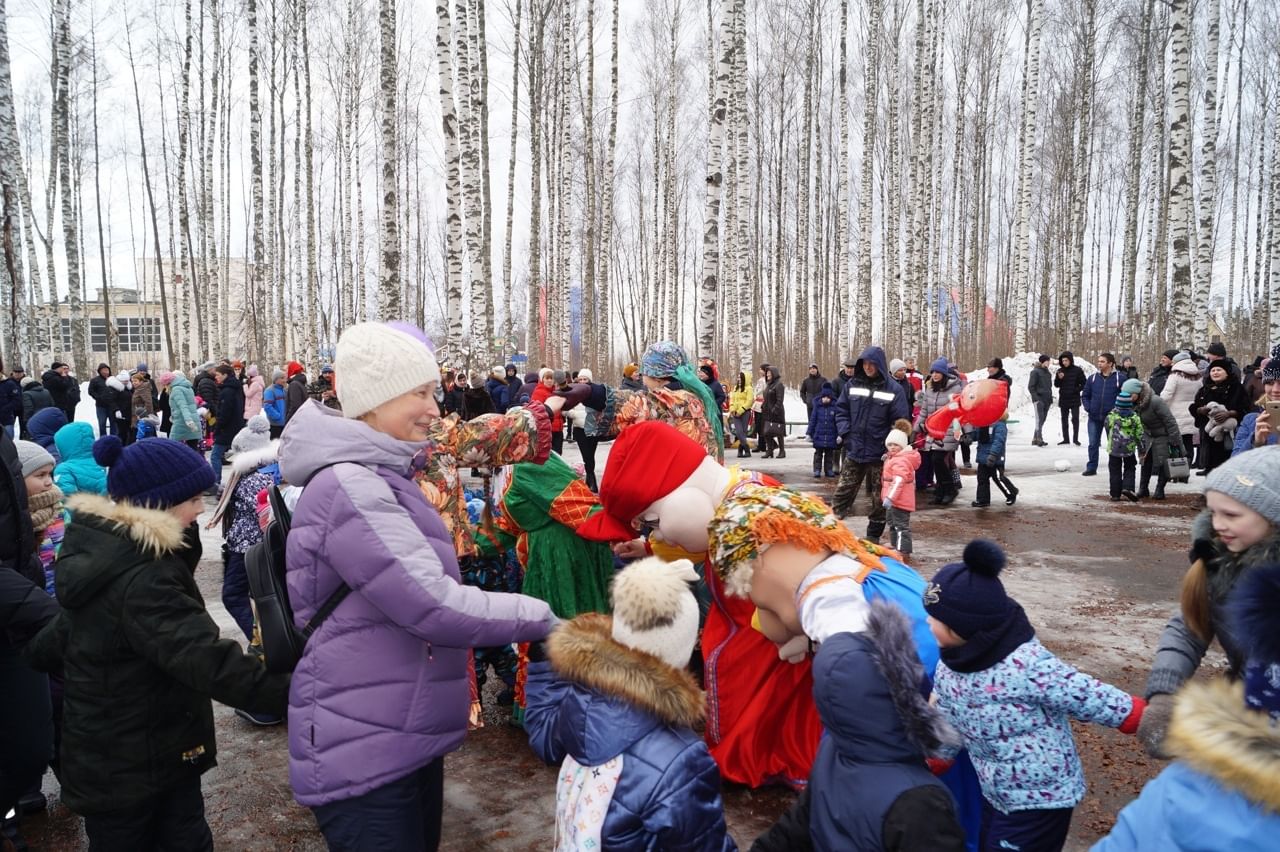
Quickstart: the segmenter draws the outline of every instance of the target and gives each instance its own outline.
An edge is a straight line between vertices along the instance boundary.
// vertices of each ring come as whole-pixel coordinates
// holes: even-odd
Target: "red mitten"
[[[954,764],[954,759],[947,759],[931,757],[926,759],[926,763],[931,772],[935,776],[941,776],[951,769]]]
[[[1133,702],[1131,711],[1129,715],[1119,727],[1120,732],[1129,735],[1135,734],[1137,730],[1147,706],[1147,702],[1144,699],[1137,696],[1132,697]]]

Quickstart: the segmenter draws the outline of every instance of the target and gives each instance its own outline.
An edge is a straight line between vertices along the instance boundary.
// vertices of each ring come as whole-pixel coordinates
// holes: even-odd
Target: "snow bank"
[[[1002,358],[1004,370],[1012,379],[1009,402],[1009,415],[1011,419],[1029,420],[1034,430],[1035,413],[1028,389],[1028,383],[1031,371],[1036,367],[1040,353],[1025,352],[1014,356]],[[1076,364],[1084,370],[1086,377],[1095,373],[1098,369],[1091,363],[1076,356]],[[970,381],[989,378],[985,367],[965,374],[966,378]],[[1056,358],[1049,364],[1051,377],[1055,376],[1059,367]],[[1050,412],[1050,419],[1055,418],[1057,394],[1055,387],[1055,401],[1054,410]]]

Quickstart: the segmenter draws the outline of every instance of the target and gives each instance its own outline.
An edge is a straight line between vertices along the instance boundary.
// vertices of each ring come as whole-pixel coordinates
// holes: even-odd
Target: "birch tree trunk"
[[[474,26],[471,30],[472,48],[477,57],[472,77],[473,109],[479,116],[477,131],[479,142],[479,180],[481,197],[480,212],[480,275],[482,279],[485,302],[484,317],[484,339],[492,347],[495,331],[494,316],[495,312],[492,267],[492,211],[490,166],[487,52],[485,0],[472,0],[475,15]],[[494,354],[503,355],[500,349]]]
[[[95,200],[102,292],[103,313],[107,359],[110,364],[118,364],[118,335],[113,318],[104,233],[104,220],[102,210],[101,167],[99,136],[98,99],[98,55],[95,29],[91,29],[92,112]],[[21,292],[20,280],[11,281],[15,295]],[[3,0],[0,0],[0,23],[4,17]],[[7,84],[7,73],[0,85]],[[0,31],[0,39],[4,39],[6,34]],[[5,114],[0,106],[0,115]]]
[[[378,303],[379,319],[385,321],[401,319],[400,266],[400,242],[397,194],[398,186],[396,174],[397,154],[397,112],[398,70],[396,36],[396,0],[379,0],[381,121],[381,237]]]
[[[1218,135],[1217,94],[1220,20],[1220,0],[1209,0],[1208,9],[1204,91],[1204,121],[1201,150],[1201,171],[1195,279],[1192,295],[1192,312],[1195,321],[1194,328],[1197,340],[1208,340],[1209,298],[1211,294],[1215,239],[1215,214],[1217,202],[1217,139]]]
[[[733,6],[725,5],[721,11],[719,60],[717,64],[714,97],[710,117],[703,236],[703,272],[698,302],[697,350],[701,353],[715,352],[716,314],[721,295],[719,285],[720,243],[719,228],[724,181],[724,137],[729,85],[735,58],[736,34],[732,28]]]
[[[1073,238],[1071,250],[1071,271],[1063,301],[1063,314],[1060,318],[1059,336],[1067,348],[1074,347],[1081,324],[1081,301],[1084,284],[1084,250],[1087,210],[1090,187],[1092,128],[1092,106],[1095,84],[1096,0],[1085,0],[1084,65],[1080,70],[1081,94],[1077,117],[1077,136],[1072,174],[1072,190],[1071,231]]]
[[[615,168],[615,158],[619,93],[619,1],[613,0],[611,16],[611,62],[610,113],[608,137],[604,153],[605,158],[602,177],[600,260],[597,278],[599,298],[599,320],[598,324],[599,348],[602,358],[601,366],[606,366],[612,360],[611,307],[610,276],[612,271],[613,251]]]
[[[1120,307],[1121,314],[1128,317],[1130,321],[1125,324],[1125,345],[1128,350],[1136,349],[1136,277],[1138,261],[1138,226],[1145,133],[1147,86],[1150,61],[1152,20],[1154,0],[1146,0],[1137,55],[1136,79],[1131,110],[1127,162],[1125,224],[1123,250]]]
[[[1192,342],[1196,323],[1191,304],[1190,231],[1188,222],[1191,193],[1190,169],[1192,127],[1189,105],[1190,89],[1190,30],[1192,25],[1190,0],[1171,0],[1172,113],[1170,119],[1170,137],[1169,172],[1171,185],[1168,209],[1172,232],[1172,289],[1169,302],[1177,341]]]
[[[1013,289],[1013,298],[1015,305],[1014,351],[1021,353],[1027,349],[1027,309],[1029,297],[1029,269],[1030,253],[1029,238],[1033,167],[1035,157],[1036,123],[1039,94],[1040,48],[1044,0],[1028,0],[1028,27],[1023,85],[1022,116],[1019,144],[1019,158]]]
[[[522,12],[521,0],[516,0],[514,15],[513,59],[512,64],[512,102],[507,181],[508,193],[506,211],[506,226],[502,269],[504,293],[505,323],[502,329],[503,338],[512,339],[515,327],[514,294],[514,285],[512,269],[515,181],[519,119],[519,88],[521,68],[520,63]]]
[[[246,284],[245,315],[248,322],[247,341],[250,358],[256,360],[260,355],[263,338],[259,322],[259,306],[266,302],[261,276],[265,256],[264,233],[263,168],[262,168],[259,52],[259,34],[257,0],[247,0],[247,9],[250,42],[249,47],[251,198],[252,211],[251,236],[253,250],[251,263],[246,264]]]
[[[453,39],[448,0],[437,0],[436,5],[438,23],[436,46],[447,173],[446,182],[447,225],[446,236],[446,264],[447,268],[446,307],[447,348],[449,355],[456,363],[462,351],[464,330],[462,308],[463,271],[461,171],[457,116],[453,91],[453,76],[451,64]]]
[[[27,176],[18,137],[8,43],[6,0],[0,0],[0,193],[4,193],[4,208],[9,218],[10,236],[15,230],[29,252],[33,250],[32,242],[21,225],[31,219],[30,194]],[[12,266],[5,265],[11,285],[12,306],[20,315],[9,328],[12,337],[8,354],[11,359],[34,356],[34,346],[27,348],[28,341],[26,324],[24,318],[27,314],[21,301],[25,278],[22,252],[15,250],[12,254]],[[38,266],[34,262],[29,264],[33,296],[39,298]]]
[[[736,277],[738,294],[737,335],[736,353],[739,365],[750,372],[750,365],[754,363],[755,333],[757,322],[754,278],[756,266],[749,262],[747,255],[750,244],[750,225],[748,211],[750,200],[750,183],[745,177],[748,173],[748,70],[746,24],[746,0],[736,0],[735,30],[733,34],[736,44],[734,53],[736,102],[737,154],[735,168],[738,178],[735,183],[736,195],[734,206],[737,211],[737,250]]]
[[[57,58],[58,76],[56,80],[53,110],[54,121],[53,132],[57,154],[55,161],[60,187],[61,211],[71,323],[71,358],[79,374],[89,370],[85,320],[83,313],[79,224],[74,199],[75,190],[71,178],[70,123],[71,102],[69,92],[71,68],[70,0],[57,0],[55,7],[55,33],[54,48]]]
[[[1269,309],[1268,341],[1280,341],[1280,110],[1275,110],[1275,127],[1271,136],[1277,140],[1272,147],[1270,222],[1268,243],[1269,251],[1268,261],[1270,272],[1268,305]],[[1263,212],[1259,209],[1259,222]],[[1259,255],[1263,246],[1259,245]]]
[[[314,363],[318,351],[317,335],[320,308],[318,264],[320,248],[316,223],[316,208],[314,154],[313,113],[309,29],[309,9],[308,0],[299,0],[299,14],[302,30],[303,69],[305,92],[304,138],[306,194],[306,230],[307,272],[306,327],[303,339],[306,363]]]

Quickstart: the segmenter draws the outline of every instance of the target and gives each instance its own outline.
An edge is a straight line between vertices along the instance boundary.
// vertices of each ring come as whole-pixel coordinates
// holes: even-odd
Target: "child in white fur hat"
[[[616,575],[612,589],[613,615],[585,614],[559,626],[545,644],[531,647],[525,723],[533,749],[548,763],[562,763],[557,785],[556,850],[641,848],[735,850],[724,821],[719,772],[702,737],[692,729],[704,716],[704,695],[686,668],[697,638],[698,608],[689,584],[698,578],[689,560],[668,563],[653,557],[633,563]]]

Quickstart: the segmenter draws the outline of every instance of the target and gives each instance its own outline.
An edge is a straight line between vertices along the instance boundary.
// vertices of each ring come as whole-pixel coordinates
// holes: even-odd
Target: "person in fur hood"
[[[60,771],[62,801],[83,817],[90,848],[214,850],[213,841],[204,813],[200,776],[216,764],[217,747],[211,699],[251,710],[280,713],[285,708],[290,676],[270,673],[232,639],[221,638],[219,627],[207,611],[193,574],[202,554],[195,521],[203,509],[202,492],[213,483],[213,471],[197,452],[179,442],[150,438],[124,448],[118,437],[108,434],[94,444],[95,459],[108,468],[108,496],[79,494],[67,501],[71,512],[54,578],[61,612],[31,643],[28,652],[35,668],[64,674],[64,695]]]
[[[864,631],[834,633],[819,645],[813,665],[815,699],[827,735],[822,740],[807,787],[793,807],[752,846],[752,852],[798,852],[802,850],[959,852],[967,847],[952,795],[930,770],[927,760],[960,746],[960,736],[919,691],[926,673],[915,652],[910,621],[898,605],[882,599],[872,602]]]
[[[560,625],[546,641],[545,653],[538,643],[530,649],[526,723],[532,748],[547,763],[561,763],[556,796],[556,850],[736,850],[724,821],[719,772],[702,737],[694,729],[704,718],[704,696],[685,667],[693,653],[698,631],[698,606],[689,585],[698,579],[690,560],[667,562],[653,556],[631,564],[616,575],[612,589],[613,615],[585,614]]]
[[[1280,562],[1280,446],[1266,446],[1232,458],[1209,473],[1205,494],[1208,507],[1192,524],[1191,565],[1182,582],[1179,609],[1170,619],[1160,637],[1146,689],[1149,706],[1137,735],[1152,756],[1165,757],[1163,744],[1173,709],[1175,693],[1194,675],[1210,645],[1217,638],[1228,658],[1230,679],[1240,678],[1246,657],[1238,638],[1225,628],[1224,612],[1228,596],[1240,579],[1263,565]]]
[[[1280,830],[1280,564],[1270,564],[1249,572],[1231,594],[1226,615],[1246,658],[1243,679],[1200,681],[1187,684],[1176,696],[1165,748],[1176,760],[1143,788],[1141,795],[1122,810],[1111,833],[1092,848],[1096,852],[1156,849],[1171,852],[1216,849],[1251,852],[1275,849]]]

